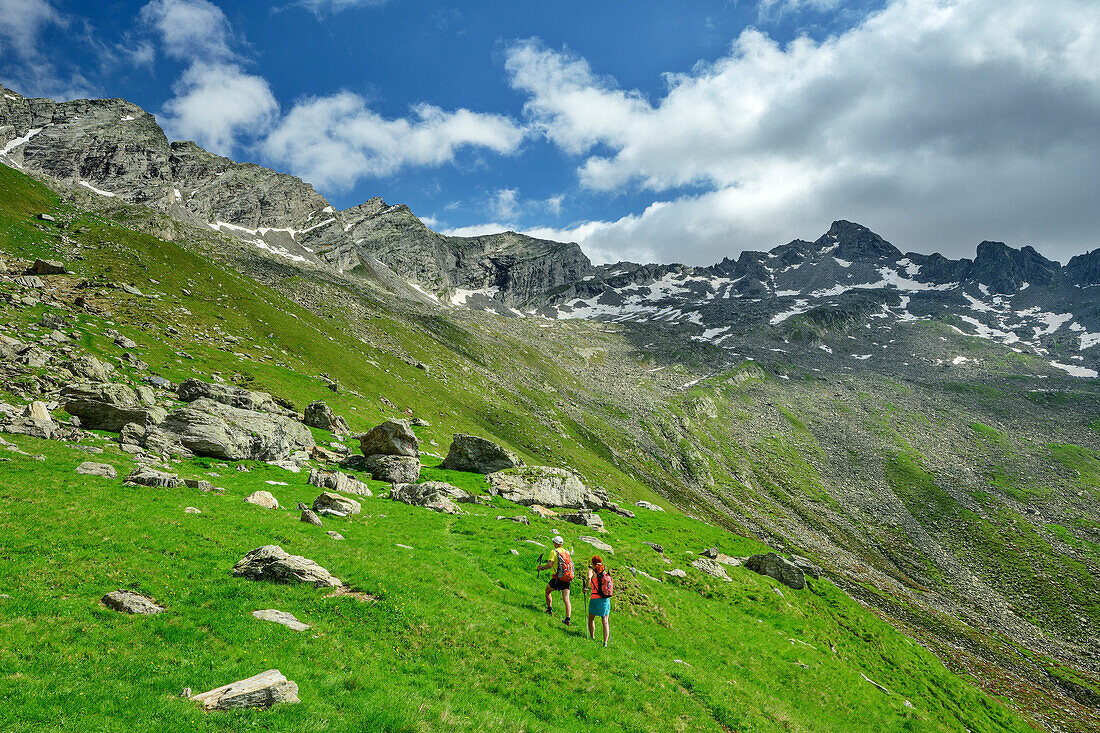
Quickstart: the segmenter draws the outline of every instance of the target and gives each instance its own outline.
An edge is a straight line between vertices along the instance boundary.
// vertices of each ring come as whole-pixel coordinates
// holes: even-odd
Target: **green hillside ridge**
[[[969,681],[1043,722],[1088,730],[1087,702],[1100,684],[1061,641],[1097,627],[1097,520],[1089,504],[1067,509],[1066,496],[1095,489],[1097,399],[1088,391],[1074,395],[1075,417],[1059,411],[1062,400],[1010,385],[905,385],[876,376],[854,381],[744,363],[697,380],[690,352],[639,352],[617,326],[587,322],[539,323],[394,301],[377,282],[355,284],[249,260],[239,244],[88,193],[51,190],[0,165],[0,251],[11,266],[40,257],[61,258],[75,275],[55,279],[69,300],[83,294],[96,310],[71,312],[78,350],[113,361],[121,352],[106,332],[114,328],[138,342],[137,356],[174,383],[195,375],[267,391],[298,407],[323,398],[359,432],[395,415],[422,417],[423,480],[442,479],[471,490],[483,486],[481,476],[434,469],[456,431],[484,435],[512,448],[530,464],[568,466],[625,505],[647,498],[669,511],[606,519],[618,590],[609,655],[537,612],[536,547],[516,540],[562,534],[582,558],[576,526],[533,518],[529,528],[492,518],[527,512],[502,501],[454,519],[380,498],[364,500],[364,517],[325,522],[348,538],[341,544],[282,510],[270,513],[239,501],[254,489],[271,489],[285,507],[317,496],[302,475],[252,462],[246,475],[201,458],[173,468],[189,478],[214,473],[226,496],[133,487],[71,471],[88,456],[53,442],[4,435],[45,462],[16,454],[0,466],[0,552],[19,563],[0,612],[12,640],[0,647],[0,689],[29,715],[0,723],[15,730],[89,729],[157,730],[161,719],[197,729],[550,729],[701,730],[1016,730],[1029,726]],[[228,570],[249,550],[271,542],[315,560],[378,600],[326,599],[319,591],[239,581]],[[772,593],[773,582],[737,567],[726,584],[695,572],[686,553],[714,545],[734,556],[762,550],[763,544],[812,557],[830,572],[809,591]],[[235,716],[203,714],[174,696],[186,685],[199,692],[276,666],[302,687],[303,704]],[[962,566],[1011,597],[1016,613],[1055,634],[1028,647],[959,609],[974,600],[958,583]],[[147,620],[119,616],[96,605],[104,591],[130,586],[167,604],[170,612]],[[54,307],[0,305],[9,333],[28,340],[51,330],[34,325]],[[912,519],[883,523],[858,492],[871,482],[898,499]],[[289,610],[315,629],[301,635],[250,618],[257,607]],[[24,404],[43,382],[2,384],[0,401]],[[656,584],[625,571],[630,565],[659,577],[671,566],[689,570],[686,581]],[[1020,514],[1038,498],[1058,521],[1037,524]],[[85,714],[63,707],[58,688],[86,693]],[[956,465],[979,466],[981,486],[956,485]],[[566,671],[567,688],[553,697],[542,675],[557,667]],[[106,441],[104,458],[127,472],[130,460]],[[666,565],[642,540],[663,544],[674,565]],[[117,378],[140,380],[144,373],[121,366]],[[112,287],[131,282],[145,297]],[[60,225],[34,219],[47,211]]]

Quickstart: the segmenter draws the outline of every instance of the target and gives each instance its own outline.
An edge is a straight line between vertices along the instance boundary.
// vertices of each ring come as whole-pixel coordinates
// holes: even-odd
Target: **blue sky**
[[[125,97],[154,113],[172,139],[195,139],[213,151],[301,175],[341,209],[375,196],[407,205],[436,229],[458,234],[509,229],[580,242],[593,259],[709,263],[746,249],[766,249],[796,237],[816,239],[836,217],[861,221],[905,249],[969,256],[982,238],[1032,245],[1060,260],[1100,244],[1100,75],[1100,5],[1090,0],[893,0],[631,1],[449,4],[414,0],[129,1],[0,0],[0,81],[26,95]]]

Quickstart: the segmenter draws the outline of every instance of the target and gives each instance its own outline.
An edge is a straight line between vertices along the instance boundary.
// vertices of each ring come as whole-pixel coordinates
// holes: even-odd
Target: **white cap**
[[[555,536],[552,538],[552,542],[556,545],[563,545],[564,543],[564,539],[560,536]]]

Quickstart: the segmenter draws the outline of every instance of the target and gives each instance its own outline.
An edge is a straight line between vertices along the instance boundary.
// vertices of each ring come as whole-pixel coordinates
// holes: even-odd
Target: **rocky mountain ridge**
[[[293,176],[215,155],[190,142],[169,142],[153,116],[123,99],[57,101],[25,98],[3,88],[0,109],[0,160],[108,196],[152,207],[182,221],[216,230],[254,247],[255,257],[408,285],[408,296],[440,304],[488,310],[513,317],[575,318],[660,325],[713,348],[706,358],[716,364],[765,355],[732,337],[753,332],[768,333],[782,344],[767,345],[769,353],[789,352],[792,341],[818,351],[814,356],[842,354],[860,362],[889,360],[889,331],[921,319],[946,323],[960,334],[990,340],[1043,360],[1045,372],[1089,378],[1100,376],[1100,313],[1091,289],[1100,283],[1100,249],[1075,257],[1064,267],[1026,245],[1019,250],[999,242],[981,242],[973,259],[903,251],[864,226],[839,219],[816,241],[796,240],[767,251],[746,251],[708,267],[625,263],[594,267],[576,244],[554,242],[511,232],[473,237],[450,237],[432,231],[404,205],[389,205],[379,197],[338,212],[312,186]],[[846,335],[838,344],[834,327],[858,322],[871,334]],[[891,367],[910,367],[911,351]],[[945,354],[938,361],[955,361],[962,355]]]

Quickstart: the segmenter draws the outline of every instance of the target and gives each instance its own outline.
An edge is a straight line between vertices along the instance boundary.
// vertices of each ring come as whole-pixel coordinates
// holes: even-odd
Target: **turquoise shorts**
[[[609,616],[611,604],[611,598],[593,598],[589,600],[589,614],[593,616],[605,617]]]

